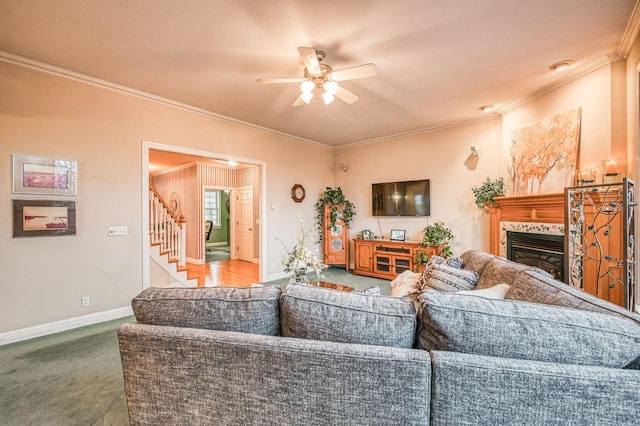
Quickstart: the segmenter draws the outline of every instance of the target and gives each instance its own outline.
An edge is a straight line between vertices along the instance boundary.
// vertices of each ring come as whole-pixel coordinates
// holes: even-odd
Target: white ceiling
[[[477,107],[494,103],[501,113],[566,79],[607,63],[616,54],[624,56],[630,30],[625,34],[636,0],[327,0],[323,1],[297,0],[139,0],[135,1],[39,0],[1,0],[0,5],[0,50],[5,58],[16,55],[122,85],[285,134],[335,147],[447,126],[485,118]],[[373,61],[380,71],[376,77],[342,82],[342,86],[360,96],[360,100],[350,106],[338,100],[329,105],[317,103],[295,107],[291,105],[300,93],[297,84],[257,85],[257,78],[302,77],[303,67],[296,49],[300,45],[325,50],[325,62],[337,70]],[[574,67],[561,73],[551,73],[548,66],[563,59],[575,60]]]

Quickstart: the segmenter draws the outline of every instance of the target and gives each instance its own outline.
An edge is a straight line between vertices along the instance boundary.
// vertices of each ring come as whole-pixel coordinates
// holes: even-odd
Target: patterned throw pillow
[[[472,290],[476,287],[479,277],[475,272],[450,266],[445,263],[436,263],[427,267],[418,280],[418,286],[421,291],[430,290],[436,290],[448,292],[454,292],[462,290]]]
[[[452,267],[457,268],[462,268],[463,264],[463,260],[459,257],[454,257],[446,258],[436,255],[430,257],[428,262],[426,266],[427,268],[435,264],[445,264]]]

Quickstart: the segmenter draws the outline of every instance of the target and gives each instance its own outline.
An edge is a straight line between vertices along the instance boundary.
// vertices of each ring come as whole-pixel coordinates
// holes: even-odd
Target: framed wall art
[[[13,154],[13,193],[37,194],[52,195],[76,195],[77,183],[77,161]]]
[[[76,206],[75,201],[43,200],[17,200],[13,199],[13,237],[30,237],[45,236],[76,235]]]

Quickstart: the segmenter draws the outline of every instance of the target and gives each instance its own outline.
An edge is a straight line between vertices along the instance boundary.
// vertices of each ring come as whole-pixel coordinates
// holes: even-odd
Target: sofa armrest
[[[135,324],[124,324],[118,332],[130,420],[132,424],[235,424],[252,425],[329,424],[333,425],[372,424],[428,424],[429,402],[431,376],[430,357],[426,351],[388,347],[359,345],[211,330]]]
[[[433,374],[431,404],[432,424],[439,425],[456,424],[482,425],[513,424],[555,425],[562,424],[600,424],[637,425],[640,420],[640,403],[637,398],[640,387],[640,371],[501,358],[451,352],[431,351]]]

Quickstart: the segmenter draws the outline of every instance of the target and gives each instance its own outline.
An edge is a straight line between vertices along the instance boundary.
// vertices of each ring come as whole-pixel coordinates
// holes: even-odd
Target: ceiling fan
[[[325,104],[331,103],[335,96],[348,104],[354,104],[360,97],[338,85],[338,82],[355,79],[375,76],[377,73],[377,67],[372,63],[365,64],[337,71],[333,71],[332,67],[321,62],[325,57],[325,52],[308,47],[297,47],[302,61],[305,66],[303,78],[258,79],[257,82],[261,84],[288,83],[299,83],[301,90],[300,95],[292,105],[297,106],[310,103],[316,93],[321,96]]]

